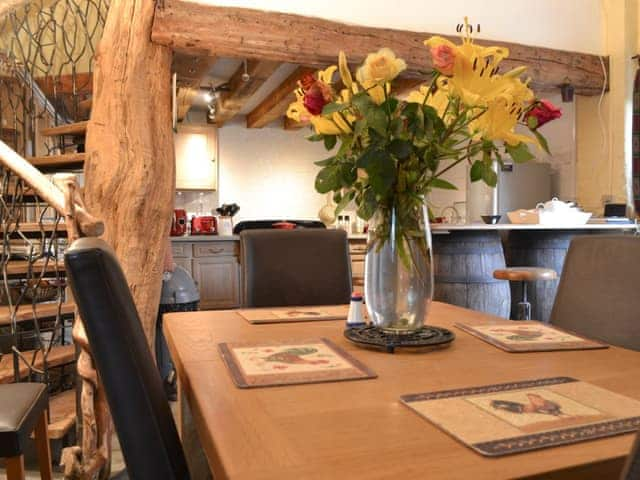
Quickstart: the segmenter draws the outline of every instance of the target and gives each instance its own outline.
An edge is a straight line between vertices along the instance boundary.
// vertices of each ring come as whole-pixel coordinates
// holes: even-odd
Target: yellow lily
[[[317,78],[322,82],[328,85],[332,84],[332,81],[333,75],[337,69],[337,65],[332,65],[323,70],[319,70],[317,73]]]
[[[339,72],[343,83],[347,89],[351,89],[353,84],[353,80],[348,65],[346,56],[344,52],[340,50],[339,55]]]
[[[511,89],[521,87],[513,81],[519,81],[518,77],[524,72],[525,67],[518,67],[503,75],[497,74],[500,62],[509,55],[508,49],[501,47],[484,47],[474,44],[468,32],[461,45],[457,45],[442,37],[435,36],[423,42],[430,48],[445,44],[456,52],[452,74],[448,77],[439,77],[438,82],[438,88],[460,97],[463,103],[468,106],[485,106],[497,97],[512,95]],[[468,25],[466,17],[464,25]],[[530,94],[525,96],[533,96],[529,89]]]
[[[448,95],[441,90],[436,90],[436,92],[432,92],[427,99],[426,104],[432,107],[437,111],[438,115],[442,118],[449,100]],[[423,85],[418,90],[411,92],[408,96],[406,101],[409,103],[414,103],[425,104],[425,98],[429,90],[429,86]]]
[[[343,133],[340,127],[333,121],[320,115],[310,117],[310,121],[314,128],[317,134],[334,135],[339,135]]]
[[[522,142],[531,143],[537,143],[535,140],[528,136],[516,133],[514,132],[520,112],[520,105],[510,104],[503,98],[499,98],[490,102],[487,106],[487,110],[478,118],[472,122],[469,127],[474,139],[478,140],[481,138],[493,141],[503,141],[508,144],[514,146]]]
[[[303,100],[304,96],[300,88],[297,88],[294,92],[296,96],[296,101],[291,103],[288,108],[286,113],[287,117],[288,117],[297,122],[304,123],[309,122],[311,116],[304,105]]]

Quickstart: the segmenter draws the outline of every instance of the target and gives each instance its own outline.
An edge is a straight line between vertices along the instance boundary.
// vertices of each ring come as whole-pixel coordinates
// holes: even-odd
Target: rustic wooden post
[[[161,287],[162,266],[169,230],[169,219],[173,207],[175,167],[171,113],[171,90],[170,73],[172,53],[169,48],[151,43],[151,29],[155,7],[154,0],[112,0],[102,38],[95,55],[93,106],[87,132],[85,172],[86,179],[84,195],[88,209],[105,223],[105,239],[115,249],[131,289],[149,344],[153,348],[155,325]]]
[[[171,118],[171,88],[170,75],[172,52],[167,47],[151,44],[150,37],[155,5],[153,0],[112,0],[102,38],[95,56],[93,106],[87,130],[84,195],[88,209],[104,221],[106,241],[112,245],[120,261],[132,292],[149,345],[153,349],[156,318],[160,294],[162,269],[173,202],[175,179],[175,164]],[[82,381],[82,446],[69,448],[64,455],[65,479],[108,479],[111,459],[111,422],[105,397],[90,355],[90,349],[81,322],[76,322],[74,337],[81,350],[77,368]]]

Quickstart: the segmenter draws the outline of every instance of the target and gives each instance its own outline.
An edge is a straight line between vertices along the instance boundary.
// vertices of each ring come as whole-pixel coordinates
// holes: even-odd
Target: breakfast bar
[[[434,299],[508,318],[521,295],[521,286],[515,282],[510,285],[505,281],[493,279],[493,271],[500,268],[520,266],[552,268],[560,275],[571,239],[579,235],[630,233],[637,232],[636,224],[613,224],[609,223],[559,226],[528,224],[499,224],[495,225],[475,224],[458,225],[432,224],[435,286]],[[529,293],[533,319],[548,321],[558,285],[558,280],[531,283]]]

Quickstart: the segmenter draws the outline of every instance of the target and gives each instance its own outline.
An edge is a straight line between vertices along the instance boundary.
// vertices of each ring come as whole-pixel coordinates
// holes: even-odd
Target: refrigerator
[[[552,195],[551,169],[549,164],[528,162],[523,164],[507,163],[502,168],[497,165],[498,184],[495,189],[488,186],[481,181],[471,183],[467,180],[467,191],[466,214],[468,223],[481,222],[481,215],[502,215],[500,223],[508,223],[507,212],[519,209],[534,209],[537,203],[544,202],[551,199]]]

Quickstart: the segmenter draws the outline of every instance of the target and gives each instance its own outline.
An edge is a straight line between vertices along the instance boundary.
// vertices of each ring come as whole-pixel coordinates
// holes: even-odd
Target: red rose
[[[525,115],[524,121],[530,126],[532,125],[529,120],[531,118],[536,120],[533,123],[532,129],[536,129],[553,120],[561,117],[563,112],[548,100],[540,100],[534,104],[534,105]]]
[[[303,103],[308,112],[314,115],[320,115],[325,105],[331,102],[331,92],[329,87],[320,81],[315,81],[305,92],[303,100]]]

